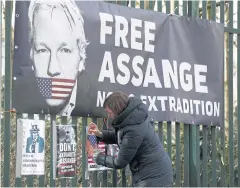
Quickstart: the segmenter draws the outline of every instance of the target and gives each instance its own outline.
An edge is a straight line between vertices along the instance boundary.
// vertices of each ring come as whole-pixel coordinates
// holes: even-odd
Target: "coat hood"
[[[113,119],[112,126],[115,128],[119,128],[131,125],[139,124],[144,122],[147,119],[148,115],[148,111],[146,106],[143,102],[142,104],[142,100],[134,97],[130,97],[129,100],[128,105],[124,111],[119,115]]]

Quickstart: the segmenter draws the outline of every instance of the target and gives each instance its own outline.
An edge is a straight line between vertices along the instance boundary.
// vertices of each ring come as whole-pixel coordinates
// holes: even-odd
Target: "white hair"
[[[88,43],[85,36],[84,27],[84,21],[81,13],[74,0],[31,0],[29,7],[28,13],[29,25],[30,32],[29,33],[29,41],[31,45],[32,45],[35,32],[34,31],[34,19],[36,15],[40,10],[42,8],[46,10],[50,10],[50,14],[56,8],[62,8],[65,14],[72,29],[75,33],[78,38],[77,39],[79,54],[81,58],[79,65],[79,71],[85,69],[86,49],[86,45],[87,47]],[[31,59],[33,54],[31,49],[30,55]]]

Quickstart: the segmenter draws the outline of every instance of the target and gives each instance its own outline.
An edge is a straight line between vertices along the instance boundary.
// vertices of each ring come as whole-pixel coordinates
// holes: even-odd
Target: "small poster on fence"
[[[65,178],[74,177],[76,174],[76,129],[76,125],[56,125],[57,138],[57,161],[56,172],[58,177],[61,178]]]
[[[106,155],[116,156],[118,151],[118,146],[116,145],[108,145],[103,142],[97,142],[97,138],[95,135],[91,134],[88,133],[88,126],[86,132],[87,133],[86,146],[87,153],[88,171],[106,170],[111,169],[97,164],[96,164],[94,159],[97,155],[99,152],[106,153],[108,154]]]
[[[44,175],[45,173],[45,122],[44,120],[22,119],[18,119],[17,124],[18,128],[23,131],[22,132],[22,147],[21,154],[22,152],[21,159],[21,175]]]

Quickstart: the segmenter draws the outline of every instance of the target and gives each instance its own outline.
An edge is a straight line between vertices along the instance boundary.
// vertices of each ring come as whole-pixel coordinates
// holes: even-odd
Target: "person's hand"
[[[95,160],[96,164],[104,166],[106,166],[106,155],[102,153],[99,153],[96,158]]]
[[[89,126],[88,133],[91,134],[93,134],[99,137],[101,137],[102,134],[99,130],[97,126],[97,125],[92,122],[89,124]]]

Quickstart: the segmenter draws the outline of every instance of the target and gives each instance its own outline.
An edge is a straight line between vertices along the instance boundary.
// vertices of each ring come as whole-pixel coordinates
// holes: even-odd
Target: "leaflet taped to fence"
[[[57,177],[61,178],[65,178],[74,177],[76,174],[76,125],[56,125],[57,138],[57,164],[56,169]]]
[[[23,119],[18,119],[17,124],[18,128],[23,130],[22,131],[22,147],[21,154],[22,152],[21,158],[22,156],[21,163],[21,175],[44,175],[45,173],[45,121],[41,120]]]
[[[88,134],[88,126],[86,132],[87,133],[86,146],[87,153],[88,171],[106,170],[111,169],[106,167],[99,165],[95,163],[95,159],[97,155],[99,152],[104,153],[108,155],[114,156],[116,157],[118,150],[118,146],[116,145],[110,145],[106,144],[103,142],[97,142],[97,138],[96,136],[92,134]]]

